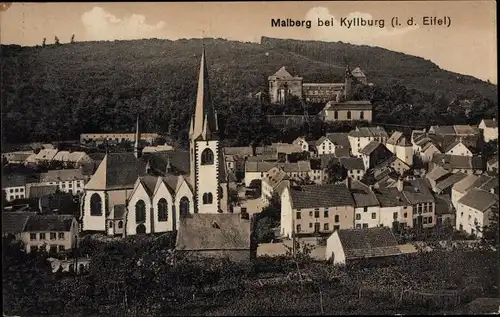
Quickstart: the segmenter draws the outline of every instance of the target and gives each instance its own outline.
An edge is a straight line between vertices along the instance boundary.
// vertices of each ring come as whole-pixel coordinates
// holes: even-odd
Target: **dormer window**
[[[207,148],[202,152],[201,157],[201,164],[204,165],[210,165],[214,164],[214,155],[211,149]]]

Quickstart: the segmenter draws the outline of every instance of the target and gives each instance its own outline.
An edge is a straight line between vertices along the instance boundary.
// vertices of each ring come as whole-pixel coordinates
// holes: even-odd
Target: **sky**
[[[496,1],[404,1],[266,2],[236,2],[146,3],[142,2],[110,3],[14,3],[10,5],[0,5],[0,43],[5,44],[17,44],[25,46],[40,45],[43,38],[47,38],[47,44],[53,43],[55,35],[64,43],[68,42],[74,33],[76,41],[87,41],[152,38],[167,39],[214,37],[259,43],[261,36],[306,40],[339,41],[360,45],[376,46],[428,59],[444,69],[497,83]],[[385,27],[353,27],[349,29],[340,25],[340,20],[344,18],[385,19]],[[289,27],[285,28],[271,27],[271,19],[312,20],[312,28]],[[422,25],[423,16],[448,17],[451,21],[450,27]],[[418,25],[411,26],[403,25],[393,28],[389,25],[394,16],[404,23],[412,16]],[[317,27],[317,19],[334,20],[334,27]]]

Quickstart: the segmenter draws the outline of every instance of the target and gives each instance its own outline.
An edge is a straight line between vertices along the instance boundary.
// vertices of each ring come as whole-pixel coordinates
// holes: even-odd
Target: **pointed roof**
[[[286,70],[285,66],[282,66],[276,73],[269,77],[279,77],[281,79],[290,79],[294,77]]]
[[[210,96],[208,74],[208,70],[205,57],[205,50],[203,46],[200,66],[196,102],[194,115],[191,119],[190,136],[193,139],[201,138],[203,140],[207,140],[214,137],[212,134],[217,132],[217,126],[214,112]]]
[[[103,160],[90,180],[85,187],[88,190],[103,190],[118,189],[133,188],[138,177],[146,174],[146,162],[136,158],[133,154],[129,152],[123,153],[107,153]]]
[[[357,67],[351,72],[354,77],[366,77],[366,76],[359,67]]]

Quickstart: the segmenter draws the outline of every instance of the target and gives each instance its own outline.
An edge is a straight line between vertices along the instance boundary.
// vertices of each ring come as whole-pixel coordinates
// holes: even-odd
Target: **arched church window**
[[[360,111],[360,119],[363,120],[364,118],[364,112],[362,111]]]
[[[179,208],[180,214],[181,216],[185,216],[189,214],[189,200],[186,196],[182,197],[179,203]]]
[[[201,157],[201,164],[204,165],[210,165],[214,163],[214,155],[211,149],[207,148],[202,152]]]
[[[334,111],[334,119],[337,120],[338,118],[338,111]]]
[[[146,208],[145,204],[143,200],[138,200],[135,206],[135,209],[136,223],[140,222],[144,222],[146,219]]]
[[[91,196],[90,203],[91,210],[90,211],[92,216],[98,216],[102,215],[102,200],[99,194],[95,193]]]
[[[212,204],[213,202],[213,197],[212,193],[204,193],[202,198],[203,200],[203,204]]]
[[[118,224],[118,228],[121,229],[123,228],[123,221],[119,221]]]
[[[158,220],[159,222],[168,220],[168,206],[167,202],[165,198],[161,198],[158,202]]]
[[[347,119],[351,119],[351,112],[349,111],[347,111]]]

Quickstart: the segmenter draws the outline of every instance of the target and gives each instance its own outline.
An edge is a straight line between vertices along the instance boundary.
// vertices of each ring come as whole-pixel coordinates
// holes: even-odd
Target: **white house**
[[[469,156],[472,158],[473,154],[462,141],[458,140],[448,145],[445,150],[444,149],[445,154],[452,155]]]
[[[498,123],[495,118],[491,119],[483,119],[480,123],[478,127],[483,133],[484,140],[487,142],[498,139]]]
[[[492,206],[496,204],[498,205],[499,196],[481,189],[474,188],[458,200],[458,205],[456,209],[457,214],[456,219],[456,228],[464,231],[470,234],[474,234],[478,237],[482,237],[482,229],[489,224],[490,220]]]
[[[88,178],[82,173],[82,169],[63,169],[59,170],[49,170],[45,173],[41,173],[39,183],[30,185],[35,186],[39,186],[56,185],[61,192],[72,193],[70,194],[77,195],[83,193],[85,184]]]
[[[469,175],[464,178],[453,185],[451,192],[451,200],[453,205],[457,210],[458,206],[458,201],[469,191],[474,188],[480,189],[494,193],[498,193],[499,182],[498,177],[482,174],[484,175]]]
[[[360,157],[361,155],[360,151],[367,146],[370,142],[375,141],[385,144],[388,138],[388,135],[385,130],[381,127],[358,127],[352,131],[348,134],[348,138],[350,145],[352,155]]]
[[[294,146],[295,145],[299,145],[302,149],[304,151],[309,152],[309,144],[306,140],[305,137],[299,137],[293,141]]]
[[[333,154],[337,157],[342,157],[350,155],[350,145],[347,133],[328,133],[316,141],[315,143],[318,155]]]
[[[26,196],[26,176],[18,174],[14,174],[12,175],[2,175],[2,189],[5,194],[5,198],[8,202],[16,199],[25,198]]]
[[[350,190],[352,194],[353,198],[355,202],[355,215],[354,220],[356,229],[377,227],[380,223],[380,204],[375,194],[372,189],[368,186],[358,181],[354,180],[350,184]]]
[[[265,204],[267,205],[272,197],[275,193],[281,196],[281,193],[284,188],[289,186],[289,178],[285,172],[278,167],[273,167],[268,173],[262,180],[262,188],[261,197]]]
[[[400,226],[405,227],[413,227],[413,218],[412,207],[402,191],[400,182],[398,187],[377,188],[373,190],[380,205],[379,210],[379,215],[378,224],[379,226],[392,228],[395,222]]]
[[[249,186],[250,183],[254,180],[261,180],[266,176],[268,171],[272,168],[278,164],[274,162],[251,162],[247,161],[246,163],[245,161],[245,171],[244,182],[245,186]]]
[[[413,166],[413,146],[402,133],[403,132],[395,131],[391,136],[386,142],[385,144],[388,150],[392,152],[399,159],[409,166]]]
[[[437,146],[432,142],[427,142],[421,149],[421,150],[416,154],[419,155],[423,163],[424,162],[430,162],[436,153],[437,154],[442,154],[442,153]]]
[[[388,257],[400,255],[404,253],[398,245],[397,241],[392,232],[389,228],[367,228],[363,229],[337,230],[327,239],[327,242],[325,258],[337,265],[344,265],[353,260]]]

